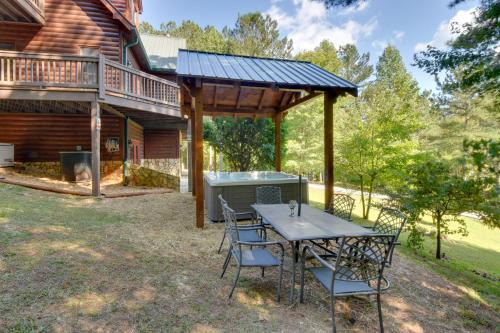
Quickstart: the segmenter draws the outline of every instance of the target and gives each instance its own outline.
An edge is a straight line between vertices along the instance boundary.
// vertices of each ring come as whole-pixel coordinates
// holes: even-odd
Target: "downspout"
[[[129,159],[129,142],[128,135],[129,129],[128,131],[129,117],[125,115],[124,122],[124,170],[123,168],[124,176],[124,186],[128,186],[129,182],[129,171],[128,167]]]
[[[137,45],[139,42],[139,35],[136,28],[134,26],[132,29],[133,40],[123,46],[122,58],[123,65],[127,66],[128,56],[128,49],[133,46]]]
[[[128,130],[129,118],[127,115],[124,120],[124,179],[124,186],[128,186],[129,180],[129,147]],[[132,30],[133,39],[131,42],[127,43],[123,46],[122,58],[123,65],[127,67],[128,57],[128,49],[133,46],[137,45],[139,42],[139,36],[136,28],[134,27]],[[125,81],[125,89],[127,89],[128,85]]]

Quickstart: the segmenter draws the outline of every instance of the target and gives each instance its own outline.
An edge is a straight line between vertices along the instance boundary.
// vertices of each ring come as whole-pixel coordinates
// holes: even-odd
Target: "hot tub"
[[[286,203],[291,200],[298,200],[299,188],[299,177],[294,175],[280,172],[266,171],[254,171],[250,172],[213,172],[204,174],[204,183],[205,205],[209,218],[213,221],[222,221],[223,219],[220,203],[217,196],[220,194],[228,201],[230,207],[237,212],[248,211],[252,211],[251,205],[256,202],[256,188],[260,186],[277,186],[281,188],[282,201]],[[302,199],[304,203],[308,203],[308,196],[307,179],[302,177]]]

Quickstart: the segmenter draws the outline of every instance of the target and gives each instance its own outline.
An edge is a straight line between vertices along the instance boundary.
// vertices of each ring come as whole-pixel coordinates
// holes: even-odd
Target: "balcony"
[[[175,83],[120,64],[106,59],[102,56],[96,57],[49,54],[5,51],[0,51],[0,99],[27,99],[74,101],[86,101],[98,99],[101,103],[105,103],[122,108],[135,109],[180,117],[179,104],[179,86]]]
[[[0,21],[30,23],[41,24],[41,25],[45,24],[45,15],[44,6],[45,8],[44,0],[10,0],[8,1],[0,1]]]

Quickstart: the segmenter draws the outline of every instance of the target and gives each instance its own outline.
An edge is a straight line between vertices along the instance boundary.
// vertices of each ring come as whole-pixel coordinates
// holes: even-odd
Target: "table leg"
[[[292,304],[294,299],[295,284],[296,274],[296,266],[298,261],[299,255],[299,241],[293,242],[294,241],[290,242],[290,243],[292,250],[292,270],[291,283],[289,299],[289,303]]]

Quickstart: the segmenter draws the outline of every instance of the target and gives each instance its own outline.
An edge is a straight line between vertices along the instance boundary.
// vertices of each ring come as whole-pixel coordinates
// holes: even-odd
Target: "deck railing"
[[[32,4],[32,6],[36,9],[43,15],[44,15],[44,0],[27,0],[28,2]]]
[[[179,106],[179,89],[178,85],[172,82],[123,65],[109,60],[105,60],[104,73],[104,84],[106,92],[110,92],[117,95],[131,99],[142,100],[158,103],[167,104],[174,106]]]
[[[79,88],[98,88],[98,82],[97,71],[98,65],[98,59],[94,57],[71,56],[61,55],[28,53],[5,51],[0,51],[0,85],[43,87],[56,87]]]
[[[106,59],[102,56],[94,57],[32,53],[8,51],[0,51],[0,87],[11,87],[31,89],[36,88],[44,89],[53,88],[79,90],[94,90],[98,93],[100,98],[104,99],[108,96],[114,96],[143,102],[175,106],[179,107],[179,87],[175,83],[120,64]]]

